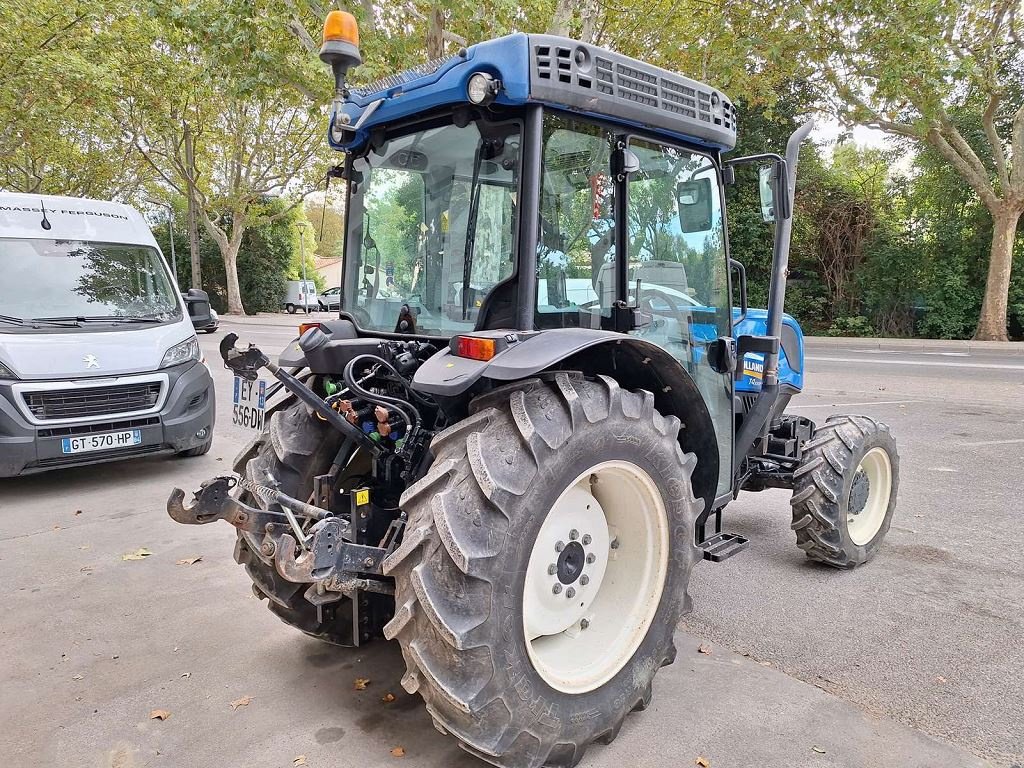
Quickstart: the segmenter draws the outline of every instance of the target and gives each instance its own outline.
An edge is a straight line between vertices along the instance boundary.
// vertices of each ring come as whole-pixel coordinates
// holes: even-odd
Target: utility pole
[[[190,250],[191,276],[191,288],[202,289],[201,260],[199,248],[199,237],[195,195],[193,185],[196,175],[193,139],[190,126],[184,122],[183,127],[184,148],[186,168],[192,178],[186,180],[185,189],[187,193],[187,217],[188,235]]]
[[[171,265],[175,283],[178,284],[178,275],[175,248],[173,224],[173,209],[170,204],[149,199],[149,203],[166,209],[168,214],[168,223],[170,247]],[[180,291],[180,285],[178,287]]]

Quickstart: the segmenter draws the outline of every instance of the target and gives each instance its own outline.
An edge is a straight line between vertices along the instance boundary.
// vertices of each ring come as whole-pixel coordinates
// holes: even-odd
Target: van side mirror
[[[713,191],[711,180],[707,178],[701,178],[678,183],[676,189],[681,230],[685,233],[702,232],[709,231],[712,227],[713,205],[712,197]]]

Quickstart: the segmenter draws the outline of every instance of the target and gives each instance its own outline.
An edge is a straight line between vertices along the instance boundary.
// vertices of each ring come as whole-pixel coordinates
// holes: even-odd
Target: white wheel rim
[[[857,545],[862,546],[870,542],[879,531],[885,518],[890,499],[892,479],[891,463],[887,452],[882,447],[875,447],[868,451],[858,465],[851,491],[851,497],[848,501],[847,526],[850,539]],[[858,489],[857,484],[862,481],[859,477],[860,474],[868,484],[867,496],[861,508],[856,498]]]
[[[639,467],[626,461],[601,462],[577,477],[556,500],[540,529],[527,568],[523,599],[523,627],[530,659],[538,674],[555,690],[579,695],[603,686],[625,666],[645,638],[661,601],[669,558],[669,530],[665,503],[651,477]]]

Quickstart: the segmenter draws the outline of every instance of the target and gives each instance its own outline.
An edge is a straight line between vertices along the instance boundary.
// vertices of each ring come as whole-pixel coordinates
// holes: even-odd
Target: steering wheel
[[[665,303],[679,326],[680,334],[679,339],[669,339],[690,348],[692,344],[688,334],[688,316],[678,309],[675,299],[667,293],[656,288],[650,288],[641,284],[641,295],[638,299],[638,305],[646,305],[646,309],[653,315],[664,314],[659,310],[655,310],[651,300],[660,299]]]

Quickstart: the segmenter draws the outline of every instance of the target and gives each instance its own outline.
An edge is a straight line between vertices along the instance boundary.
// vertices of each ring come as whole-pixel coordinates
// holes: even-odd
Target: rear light
[[[313,328],[321,329],[321,323],[317,322],[308,322],[300,324],[299,329],[299,337],[303,336],[307,331]]]
[[[493,358],[497,352],[496,345],[496,340],[492,338],[481,338],[469,336],[459,336],[454,339],[454,355],[461,357],[483,361],[487,361]]]

